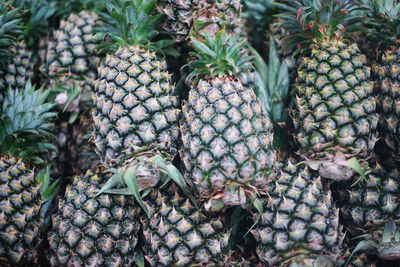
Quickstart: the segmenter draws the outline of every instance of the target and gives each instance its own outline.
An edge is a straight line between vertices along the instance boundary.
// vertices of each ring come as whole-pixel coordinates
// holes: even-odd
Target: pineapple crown
[[[45,0],[17,0],[14,2],[14,6],[21,9],[21,13],[22,23],[21,22],[22,34],[20,35],[20,39],[24,39],[25,43],[29,46],[38,45],[38,42],[42,36],[44,36],[48,33],[49,20],[54,14],[56,10],[56,6],[54,2],[49,1]]]
[[[17,156],[26,159],[35,164],[40,164],[44,162],[42,155],[45,153],[57,150],[54,146],[48,143],[48,138],[53,136],[51,132],[55,126],[51,123],[56,117],[58,113],[50,111],[57,105],[47,101],[51,90],[43,90],[43,87],[37,90],[28,80],[23,90],[17,90],[10,87],[7,91],[1,111],[0,120],[0,155],[4,155]]]
[[[289,109],[293,104],[293,99],[290,97],[288,68],[285,61],[281,62],[276,47],[273,37],[270,35],[270,43],[268,60],[268,64],[265,63],[263,58],[252,47],[251,49],[252,53],[255,57],[254,63],[256,71],[255,82],[255,92],[260,100],[263,102],[265,110],[269,115],[274,124],[274,146],[277,148],[284,148],[288,146],[288,134],[283,130],[289,122]]]
[[[240,72],[249,70],[252,67],[247,63],[254,57],[247,56],[244,47],[246,44],[246,40],[239,40],[239,36],[229,37],[224,28],[222,31],[218,32],[213,39],[206,31],[204,43],[193,39],[193,46],[196,52],[189,53],[196,59],[187,64],[194,69],[187,78],[188,81],[197,83],[198,80],[208,77],[237,76]]]
[[[312,43],[320,43],[326,39],[338,39],[355,40],[355,33],[363,30],[362,20],[364,19],[363,14],[365,7],[358,2],[353,0],[304,0],[290,1],[286,0],[279,3],[274,4],[283,11],[277,15],[278,19],[276,26],[283,27],[289,34],[285,39],[285,43],[283,47],[286,51],[296,48],[303,48],[308,49]]]
[[[367,38],[377,44],[386,48],[392,46],[394,42],[399,41],[400,39],[400,2],[397,0],[374,0],[367,3],[366,4],[367,9],[368,7],[366,24],[369,26],[369,31],[366,32]]]
[[[101,38],[108,37],[115,43],[105,42],[98,47],[103,51],[114,50],[121,46],[127,46],[138,45],[153,51],[157,51],[166,54],[172,53],[169,47],[173,42],[172,40],[161,40],[153,43],[153,38],[159,34],[156,28],[162,18],[162,14],[152,15],[154,13],[156,6],[155,0],[107,0],[105,6],[106,12],[99,12],[101,19],[105,24],[98,29]]]
[[[7,2],[0,4],[0,64],[3,66],[7,64],[10,57],[13,56],[10,52],[10,46],[12,46],[15,41],[15,36],[22,32],[20,27],[21,19],[20,9],[12,6],[13,1],[7,1]]]

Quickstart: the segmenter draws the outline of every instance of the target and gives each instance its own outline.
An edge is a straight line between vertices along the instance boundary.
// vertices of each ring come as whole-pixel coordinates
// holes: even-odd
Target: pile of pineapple
[[[0,0],[0,266],[376,266],[399,266],[400,258],[400,1],[393,0],[105,0]]]

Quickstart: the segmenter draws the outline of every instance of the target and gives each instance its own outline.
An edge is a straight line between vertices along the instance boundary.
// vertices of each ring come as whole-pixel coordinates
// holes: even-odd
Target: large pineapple
[[[273,266],[332,266],[339,259],[341,244],[343,237],[342,228],[339,224],[339,211],[334,205],[329,187],[316,172],[293,158],[289,158],[285,163],[280,163],[275,170],[267,187],[267,196],[263,201],[263,209],[261,214],[254,212],[254,218],[261,217],[252,232],[257,241],[257,253],[263,262]]]
[[[64,199],[59,201],[59,211],[53,217],[53,226],[48,238],[50,245],[49,259],[51,266],[131,266],[135,259],[137,252],[136,246],[137,242],[137,234],[140,228],[139,215],[140,210],[135,203],[132,196],[102,194],[96,197],[98,191],[111,175],[103,174],[103,169],[87,170],[85,175],[76,176],[72,185],[67,187]]]
[[[377,50],[378,60],[378,64],[373,66],[374,79],[376,80],[375,86],[377,97],[378,109],[380,116],[380,125],[382,129],[380,132],[384,140],[391,150],[396,161],[400,161],[400,71],[399,67],[400,61],[400,48],[399,43],[400,37],[400,33],[397,29],[400,23],[400,2],[392,0],[386,1],[379,0],[369,3],[370,10],[367,22],[371,29],[367,37],[374,45]]]
[[[193,81],[188,100],[183,107],[183,115],[181,123],[182,145],[180,152],[184,164],[185,178],[192,187],[195,193],[202,201],[211,200],[210,204],[215,203],[215,209],[219,205],[237,205],[246,204],[248,198],[252,198],[253,194],[267,183],[267,174],[275,162],[275,152],[272,147],[273,140],[272,125],[270,119],[265,115],[263,107],[256,97],[252,89],[244,87],[238,79],[237,74],[242,71],[248,58],[243,58],[243,52],[242,48],[244,41],[240,42],[235,38],[228,39],[226,32],[222,31],[213,39],[208,34],[205,43],[193,42],[197,52],[193,54],[197,59],[190,63],[194,70],[188,78]]]
[[[228,244],[229,232],[225,227],[223,217],[218,215],[212,216],[196,209],[191,202],[176,185],[171,183],[158,190],[153,190],[144,200],[150,216],[142,216],[143,234],[144,246],[143,244],[144,255],[151,266],[192,266],[196,265],[207,266],[221,266],[228,263],[229,253]]]
[[[179,133],[178,124],[178,100],[174,94],[174,87],[171,83],[171,76],[166,69],[166,62],[156,54],[154,49],[158,44],[150,42],[156,34],[155,25],[161,17],[151,15],[155,7],[155,1],[131,0],[118,0],[107,3],[108,13],[103,13],[103,20],[105,24],[105,33],[116,42],[115,52],[110,52],[98,70],[98,78],[94,83],[93,109],[94,133],[94,144],[104,166],[111,167],[120,165],[134,156],[134,152],[145,149],[155,148],[169,153],[169,158],[175,157],[177,150],[177,141]],[[125,25],[122,29],[119,25]]]
[[[40,243],[39,230],[43,222],[43,216],[40,210],[43,203],[41,192],[41,184],[35,178],[35,167],[38,168],[43,161],[44,156],[53,148],[47,141],[53,127],[51,123],[56,114],[50,111],[55,106],[46,100],[50,91],[37,90],[28,82],[23,90],[8,89],[0,114],[0,224],[0,266],[15,266],[29,263],[36,258],[36,246]]]
[[[383,168],[375,157],[369,161],[369,168],[365,179],[359,175],[355,175],[352,180],[349,181],[347,186],[337,185],[335,190],[338,194],[341,200],[343,217],[348,226],[349,232],[356,236],[366,233],[370,234],[375,242],[382,246],[378,250],[378,256],[385,258],[384,253],[393,253],[393,257],[400,258],[399,248],[400,246],[399,240],[393,244],[390,236],[389,242],[381,242],[385,223],[393,222],[400,226],[400,172],[398,168],[389,169]]]
[[[345,0],[333,1],[305,0],[301,2],[295,1],[286,1],[278,6],[286,12],[279,16],[281,25],[287,29],[290,35],[286,39],[289,47],[299,45],[309,50],[308,56],[303,58],[304,62],[299,68],[296,86],[296,106],[293,112],[293,120],[295,128],[295,136],[300,146],[300,152],[308,161],[311,167],[318,170],[323,177],[339,180],[351,179],[353,172],[347,165],[347,161],[354,157],[359,160],[365,159],[373,149],[377,138],[376,130],[378,119],[375,100],[373,94],[373,85],[370,79],[370,69],[366,64],[366,57],[362,55],[355,43],[349,43],[353,33],[359,30],[360,17],[352,11],[357,10],[357,2]],[[324,8],[329,3],[330,8]]]

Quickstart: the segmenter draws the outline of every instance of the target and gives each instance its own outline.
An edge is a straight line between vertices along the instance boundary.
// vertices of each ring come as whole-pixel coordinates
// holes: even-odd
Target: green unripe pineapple
[[[140,228],[139,217],[140,210],[134,202],[134,198],[130,196],[102,194],[96,197],[97,192],[111,176],[103,173],[103,169],[87,170],[85,175],[76,176],[73,183],[67,187],[64,199],[60,199],[58,213],[53,216],[53,227],[48,236],[50,247],[49,259],[51,266],[131,266],[137,253],[137,234]]]

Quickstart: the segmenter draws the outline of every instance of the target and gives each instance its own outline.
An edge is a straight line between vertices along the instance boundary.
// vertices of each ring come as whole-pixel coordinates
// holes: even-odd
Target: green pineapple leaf
[[[138,186],[136,180],[136,175],[137,167],[133,166],[126,169],[124,174],[123,177],[125,183],[128,187],[129,190],[135,198],[143,210],[149,218],[151,217],[149,212],[143,202],[141,195],[140,195]]]
[[[160,155],[156,155],[153,159],[156,166],[160,167],[163,170],[167,173],[168,177],[170,177],[182,190],[186,196],[190,198],[193,204],[195,205],[196,209],[199,209],[196,199],[195,199],[185,181],[182,175],[176,167],[171,164],[167,165],[165,161]]]
[[[319,43],[326,39],[343,39],[355,41],[357,32],[365,31],[362,21],[365,19],[364,13],[366,8],[357,1],[347,0],[300,0],[296,1],[291,1],[275,2],[274,5],[282,11],[277,15],[278,21],[276,25],[284,28],[290,34],[285,39],[284,50],[287,51],[298,48],[308,52],[311,44],[316,42]]]
[[[21,8],[15,8],[13,5],[13,0],[5,1],[0,5],[0,68],[4,69],[7,64],[11,58],[15,56],[13,53],[10,53],[10,47],[14,44],[16,40],[16,36],[17,36],[22,32],[21,23],[22,20],[21,15]]]
[[[53,122],[57,116],[57,112],[52,111],[56,105],[48,101],[50,90],[44,90],[43,87],[37,89],[28,81],[23,90],[18,91],[11,88],[8,89],[1,111],[0,120],[0,154],[12,155],[22,157],[26,159],[35,161],[37,163],[43,163],[42,157],[45,153],[57,150],[55,146],[47,142],[54,136],[52,132],[54,128]]]
[[[123,46],[128,47],[134,45],[139,45],[152,51],[158,52],[165,56],[166,55],[170,55],[175,56],[180,54],[171,46],[175,43],[171,40],[153,40],[158,34],[157,26],[163,18],[163,14],[155,14],[156,3],[155,0],[107,0],[105,3],[105,10],[98,12],[103,23],[103,26],[99,26],[96,30],[98,33],[99,38],[105,39],[108,38],[112,40],[112,42],[104,42],[97,48],[101,51],[115,51],[118,47]]]
[[[250,70],[251,67],[247,63],[253,59],[253,57],[244,55],[247,52],[242,49],[245,45],[246,40],[239,40],[239,36],[229,38],[224,28],[213,37],[207,32],[205,32],[205,38],[204,43],[193,39],[193,46],[196,51],[190,53],[195,59],[187,64],[194,69],[188,76],[186,80],[189,83],[193,82],[196,83],[201,79],[207,77],[237,76],[241,72]]]

